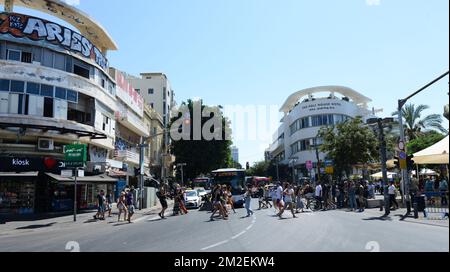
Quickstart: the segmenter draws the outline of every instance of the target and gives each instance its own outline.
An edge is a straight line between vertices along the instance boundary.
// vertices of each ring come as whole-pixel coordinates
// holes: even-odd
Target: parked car
[[[186,205],[186,208],[199,208],[201,204],[202,198],[201,198],[196,190],[187,190],[186,193],[185,201]]]
[[[199,197],[201,198],[207,194],[208,194],[207,190],[206,190],[203,188],[195,188],[195,189],[197,192]]]

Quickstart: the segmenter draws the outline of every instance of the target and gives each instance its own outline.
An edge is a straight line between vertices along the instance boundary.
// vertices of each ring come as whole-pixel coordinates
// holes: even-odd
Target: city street
[[[25,232],[10,232],[6,234],[0,230],[0,252],[64,252],[70,241],[78,243],[81,252],[120,252],[124,251],[153,252],[306,252],[312,251],[329,252],[368,252],[372,251],[393,252],[427,252],[432,251],[449,252],[449,235],[448,220],[438,224],[431,224],[426,220],[401,220],[401,212],[393,212],[389,218],[380,218],[381,214],[377,208],[361,213],[348,212],[343,210],[298,214],[298,218],[292,219],[291,213],[285,213],[283,221],[274,215],[274,209],[255,211],[254,217],[245,218],[245,209],[238,209],[236,214],[231,214],[228,221],[219,220],[209,221],[210,214],[203,211],[191,210],[188,215],[172,217],[167,211],[167,219],[162,220],[154,214],[138,218],[133,224],[118,223],[110,219],[103,221],[85,223],[81,225],[36,229]],[[257,208],[257,201],[253,200],[253,208]]]

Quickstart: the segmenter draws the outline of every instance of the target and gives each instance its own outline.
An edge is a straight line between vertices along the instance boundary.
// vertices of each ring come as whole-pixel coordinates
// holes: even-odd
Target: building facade
[[[106,55],[109,50],[116,50],[117,46],[107,32],[91,18],[69,5],[53,0],[8,1],[5,5],[5,12],[0,13],[0,213],[13,214],[24,214],[72,209],[73,203],[73,182],[60,176],[62,170],[67,168],[64,163],[63,146],[74,143],[80,143],[88,145],[88,159],[85,178],[80,178],[78,201],[80,210],[95,207],[95,197],[99,190],[113,191],[116,185],[116,179],[105,176],[106,160],[114,154],[116,124],[114,115],[117,110],[116,85],[114,78],[109,75],[109,65]],[[57,17],[72,25],[73,30],[44,19],[12,12],[15,5],[19,5]]]
[[[266,152],[265,157],[286,165],[294,166],[296,178],[307,177],[315,177],[317,173],[317,162],[325,160],[326,154],[318,151],[323,140],[317,137],[318,133],[323,126],[333,126],[361,115],[364,121],[375,116],[374,110],[369,110],[368,105],[372,100],[349,88],[338,86],[326,86],[302,90],[291,95],[286,101],[280,110],[284,114],[279,127],[273,136],[273,142]]]
[[[239,163],[239,150],[236,146],[232,146],[234,147],[231,147],[231,153],[232,159],[234,163]]]

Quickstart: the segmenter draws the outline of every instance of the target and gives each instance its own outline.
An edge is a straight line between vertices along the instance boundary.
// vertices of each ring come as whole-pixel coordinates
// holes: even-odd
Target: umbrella
[[[382,172],[379,172],[377,173],[370,176],[377,179],[379,179],[383,178],[383,176]],[[388,179],[392,179],[396,174],[397,176],[397,173],[389,172],[387,172],[387,175]]]

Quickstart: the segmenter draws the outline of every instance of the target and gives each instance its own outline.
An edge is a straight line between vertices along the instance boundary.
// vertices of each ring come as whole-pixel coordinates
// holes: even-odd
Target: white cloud
[[[80,5],[80,0],[63,0],[63,2],[65,2],[70,5],[76,6]]]
[[[381,0],[366,0],[366,4],[370,6],[379,6],[381,4]]]

